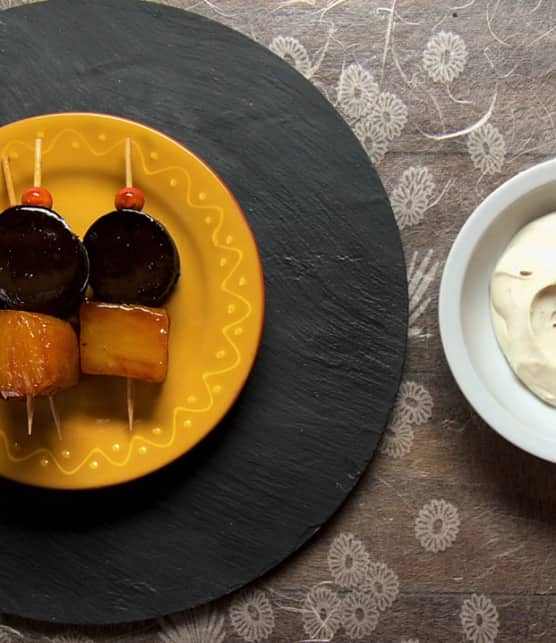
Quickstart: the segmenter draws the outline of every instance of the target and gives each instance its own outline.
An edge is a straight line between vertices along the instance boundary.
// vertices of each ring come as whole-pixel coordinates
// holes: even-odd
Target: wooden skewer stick
[[[133,187],[133,176],[131,152],[132,148],[132,142],[130,137],[127,137],[125,141],[125,187],[129,188]],[[129,431],[133,432],[134,416],[134,390],[132,378],[127,378],[127,384],[126,388],[127,394],[127,407]]]
[[[131,139],[129,136],[125,141],[125,180],[126,184],[125,187],[129,188],[133,187],[133,172],[132,168],[131,147]]]
[[[33,187],[40,187],[42,182],[42,138],[35,138],[35,146],[34,169],[34,180]]]
[[[127,378],[127,405],[128,419],[129,429],[131,433],[133,431],[134,415],[134,406],[133,381],[131,378]]]
[[[11,172],[8,157],[4,156],[2,159],[2,165],[4,177],[8,195],[9,205],[14,207],[17,203],[12,175]]]
[[[4,156],[2,159],[2,166],[5,183],[8,195],[9,205],[13,206],[17,205],[17,201],[15,193],[15,190],[8,157]],[[26,395],[26,405],[27,423],[28,435],[32,435],[34,412],[34,398],[30,395]]]
[[[34,167],[34,174],[33,187],[41,187],[42,179],[42,139],[38,137],[35,140]],[[59,414],[56,408],[54,396],[49,395],[49,405],[52,417],[56,428],[57,434],[60,440],[62,439],[61,423]]]
[[[53,395],[49,395],[49,404],[52,417],[54,421],[59,439],[62,440],[61,424],[60,417],[55,404],[55,400]]]
[[[32,432],[34,413],[34,398],[30,395],[26,395],[26,407],[27,419],[28,435],[31,436]]]

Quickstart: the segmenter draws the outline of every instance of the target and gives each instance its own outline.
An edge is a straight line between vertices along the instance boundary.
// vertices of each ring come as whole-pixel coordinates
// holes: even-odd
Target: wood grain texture
[[[294,39],[306,49],[288,57],[327,96],[355,130],[360,120],[346,116],[338,92],[342,70],[355,63],[371,74],[380,91],[396,95],[407,108],[407,121],[400,135],[389,141],[384,157],[376,165],[389,195],[393,198],[410,168],[427,168],[434,185],[422,208],[408,208],[413,221],[400,230],[409,268],[415,256],[413,279],[415,307],[429,303],[414,321],[403,380],[424,388],[434,403],[424,422],[409,425],[409,442],[397,443],[401,458],[381,452],[346,503],[310,544],[251,589],[265,593],[273,609],[273,623],[266,640],[283,643],[319,638],[306,622],[312,608],[304,603],[315,586],[325,585],[344,599],[354,590],[337,586],[329,566],[330,549],[342,534],[351,534],[365,546],[370,559],[386,563],[399,577],[399,593],[392,606],[383,612],[371,633],[357,637],[347,633],[344,612],[341,625],[328,639],[343,643],[353,641],[399,643],[403,640],[440,643],[481,639],[462,628],[461,613],[473,595],[486,597],[496,608],[497,624],[481,640],[515,643],[556,640],[554,579],[556,575],[554,467],[517,450],[484,425],[470,409],[451,377],[440,347],[436,314],[437,294],[442,267],[452,243],[466,218],[488,193],[517,172],[556,155],[556,5],[549,0],[455,0],[448,2],[433,0],[268,0],[167,0],[168,4],[198,12],[232,27],[270,47],[280,36]],[[444,551],[428,552],[414,534],[418,513],[433,500],[444,500],[457,508],[460,524],[455,540]],[[462,72],[449,83],[433,81],[423,65],[423,55],[432,37],[442,32],[456,34],[464,41],[467,54]],[[496,96],[488,123],[500,133],[505,144],[499,167],[490,175],[479,167],[490,152],[471,158],[469,134],[438,141],[428,135],[454,133],[471,125],[487,113]],[[177,629],[152,622],[128,635],[127,630],[82,630],[97,640],[110,640],[119,635],[131,641],[154,641],[159,630],[179,641],[195,641],[193,614],[180,616]],[[212,641],[246,641],[230,615],[239,598],[235,595],[211,607],[224,638],[213,634]],[[64,630],[11,620],[19,630],[55,637]]]

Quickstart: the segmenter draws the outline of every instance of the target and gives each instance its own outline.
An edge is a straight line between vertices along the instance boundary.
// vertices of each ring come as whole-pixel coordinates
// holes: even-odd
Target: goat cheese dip
[[[491,278],[490,291],[491,317],[498,342],[514,373],[529,390],[550,405],[556,406],[556,212],[537,219],[523,227],[510,242],[497,264]]]

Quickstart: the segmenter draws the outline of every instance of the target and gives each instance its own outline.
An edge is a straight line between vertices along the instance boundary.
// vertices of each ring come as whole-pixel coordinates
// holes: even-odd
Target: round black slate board
[[[217,170],[234,192],[245,211],[260,246],[267,284],[267,319],[261,352],[249,383],[229,416],[194,452],[152,476],[121,487],[92,492],[49,492],[2,482],[0,488],[0,606],[4,612],[43,620],[73,623],[107,623],[143,619],[198,605],[245,585],[285,559],[311,537],[344,500],[369,461],[384,428],[397,391],[405,349],[407,306],[405,270],[398,232],[381,183],[352,133],[317,90],[285,63],[249,39],[201,17],[167,7],[128,0],[51,0],[1,13],[0,30],[1,123],[41,113],[81,110],[111,113],[144,122],[184,142]]]

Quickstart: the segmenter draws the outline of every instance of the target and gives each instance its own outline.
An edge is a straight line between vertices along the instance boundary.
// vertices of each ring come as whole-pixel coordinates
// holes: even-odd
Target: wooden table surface
[[[555,467],[513,448],[480,420],[463,398],[449,373],[440,344],[436,313],[439,281],[448,250],[463,222],[488,193],[517,172],[556,155],[556,2],[550,0],[171,0],[165,3],[198,12],[240,31],[284,57],[323,92],[353,128],[380,173],[395,211],[407,257],[411,315],[408,357],[396,411],[376,458],[343,508],[300,553],[252,587],[211,606],[160,622],[122,628],[77,630],[7,619],[0,629],[0,642],[36,640],[63,643],[99,641],[165,641],[169,643],[220,643],[224,641],[382,641],[386,642],[503,641],[556,641],[555,547],[556,507]],[[2,10],[25,2],[0,0]]]

